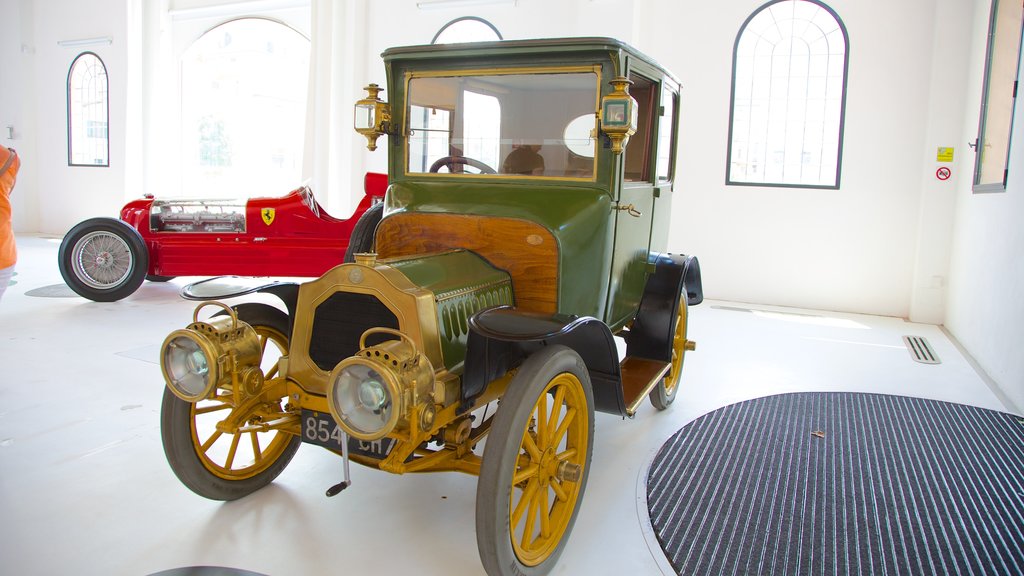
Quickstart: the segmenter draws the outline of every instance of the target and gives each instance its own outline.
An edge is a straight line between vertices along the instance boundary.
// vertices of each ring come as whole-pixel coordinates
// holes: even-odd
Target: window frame
[[[769,0],[750,14],[740,27],[734,42],[732,64],[732,74],[730,96],[725,185],[730,186],[742,186],[809,189],[828,189],[837,190],[841,188],[842,163],[845,134],[845,116],[848,87],[850,43],[847,29],[844,22],[830,6],[818,0]],[[836,149],[836,163],[834,184],[804,184],[766,181],[760,182],[735,181],[732,175],[733,139],[736,108],[736,72],[740,42],[750,23],[765,10],[777,4],[791,2],[806,2],[814,5],[828,13],[835,21],[842,34],[844,43],[842,86],[839,109],[838,139]]]
[[[656,139],[657,153],[655,157],[655,185],[670,185],[675,181],[676,158],[678,151],[678,125],[680,102],[680,87],[674,83],[666,81],[661,82],[660,93],[658,124]],[[661,172],[661,159],[666,158],[667,162],[665,174]],[[672,107],[671,111],[666,109],[666,95]],[[669,147],[668,151],[663,150],[662,146],[667,139]],[[663,131],[667,126],[669,134],[664,134]]]
[[[72,167],[90,167],[105,168],[110,167],[110,98],[109,75],[107,68],[102,58],[96,53],[92,51],[83,51],[74,58],[68,70],[66,85],[66,109],[67,147],[67,166]],[[74,158],[74,126],[72,120],[72,80],[76,69],[83,57],[90,57],[95,59],[102,71],[104,90],[104,116],[106,123],[105,129],[106,133],[103,139],[105,144],[105,161],[101,163],[90,163],[76,162]],[[82,129],[88,131],[87,126],[81,126]]]
[[[466,21],[475,21],[483,24],[490,28],[497,37],[497,41],[501,41],[505,39],[495,25],[483,18],[475,16],[463,16],[450,21],[441,27],[431,40],[430,44],[437,44],[437,41],[443,33],[453,26]]]
[[[179,30],[179,45],[174,56],[174,65],[177,71],[175,78],[174,110],[175,118],[173,122],[174,143],[173,147],[180,169],[176,170],[175,181],[176,195],[191,198],[208,196],[216,192],[197,192],[194,170],[217,168],[228,172],[236,169],[238,160],[243,162],[248,158],[243,154],[236,154],[228,164],[203,165],[201,151],[202,145],[200,140],[191,140],[188,132],[187,113],[195,96],[189,93],[188,82],[193,79],[186,71],[186,59],[190,57],[197,44],[219,31],[232,31],[229,27],[250,22],[272,25],[279,31],[289,31],[308,44],[308,62],[312,61],[314,48],[311,33],[289,19],[283,19],[274,14],[255,11],[238,13],[208,20],[200,20],[194,29],[183,28]],[[282,182],[278,187],[259,188],[232,183],[231,188],[246,197],[265,197],[288,185]],[[307,110],[302,116],[308,116],[309,98],[308,72],[303,84],[287,84],[302,87],[305,95],[300,99]],[[298,175],[290,181],[301,177],[304,152],[297,157]],[[304,138],[299,138],[299,147],[294,150],[300,150]],[[301,70],[309,70],[306,64]],[[227,130],[229,137],[234,134]],[[191,152],[199,153],[192,157]]]
[[[975,153],[975,158],[972,179],[972,193],[997,193],[1006,191],[1009,171],[1009,157],[1012,146],[1013,128],[1016,106],[1016,100],[1019,93],[1019,81],[1022,58],[1024,54],[1024,12],[1019,1],[1010,3],[1022,11],[1021,20],[1017,22],[1016,34],[1017,44],[1016,55],[1006,52],[993,53],[998,47],[996,35],[1000,16],[999,7],[1006,5],[999,0],[992,0],[987,38],[985,66],[978,129],[976,139],[972,147]],[[1012,80],[1013,90],[1009,110],[1009,114],[1006,118],[1006,153],[1002,160],[1002,182],[980,183],[982,177],[986,137],[989,132],[990,121],[995,119],[989,116],[990,108],[991,86],[994,57],[1012,57],[1016,57],[1015,73]]]
[[[400,122],[402,126],[402,159],[399,165],[403,177],[421,178],[465,178],[488,179],[495,178],[555,181],[597,182],[600,138],[594,138],[595,154],[589,159],[592,167],[585,176],[521,175],[503,173],[495,166],[496,174],[485,174],[458,172],[416,172],[409,169],[411,152],[409,136],[411,129],[412,84],[414,80],[437,78],[465,78],[495,76],[569,74],[593,74],[594,80],[595,110],[599,107],[603,73],[601,65],[575,65],[557,66],[542,65],[538,66],[514,66],[506,68],[482,68],[406,71],[404,75],[404,89],[405,101]],[[451,120],[456,126],[460,119],[455,117]]]

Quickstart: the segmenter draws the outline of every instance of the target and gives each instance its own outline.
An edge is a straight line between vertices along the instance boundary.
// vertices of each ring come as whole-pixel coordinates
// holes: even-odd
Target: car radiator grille
[[[359,352],[359,338],[368,328],[379,327],[399,329],[397,318],[388,308],[375,297],[370,295],[342,292],[337,292],[318,306],[315,311],[308,354],[315,364],[324,371],[331,371],[338,362]],[[368,346],[394,338],[387,335],[372,335],[366,342]]]
[[[476,287],[470,290],[464,290],[457,294],[437,294],[437,304],[440,323],[441,336],[449,342],[460,340],[464,343],[469,331],[468,319],[477,312],[483,309],[501,305],[513,305],[514,301],[510,282],[506,280],[492,285]]]

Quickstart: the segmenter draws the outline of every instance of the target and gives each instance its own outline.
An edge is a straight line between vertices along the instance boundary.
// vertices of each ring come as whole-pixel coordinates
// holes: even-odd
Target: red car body
[[[351,236],[360,217],[383,199],[387,184],[386,174],[368,173],[364,180],[364,195],[350,218],[340,219],[330,216],[319,206],[308,187],[300,187],[281,197],[243,200],[158,200],[151,196],[130,202],[122,208],[119,221],[109,218],[98,218],[82,222],[67,234],[61,248],[59,262],[62,274],[70,287],[82,296],[99,301],[113,301],[131,294],[141,283],[140,276],[157,281],[179,276],[284,276],[317,277],[344,260]]]
[[[212,231],[169,229],[161,225],[154,212],[155,199],[141,199],[128,203],[121,211],[120,218],[138,231],[145,242],[149,253],[148,276],[213,276],[217,275],[317,277],[342,262],[353,229],[359,217],[377,201],[382,200],[387,183],[386,174],[367,174],[365,194],[349,219],[340,219],[330,216],[318,205],[314,210],[306,205],[302,188],[296,189],[282,197],[249,199],[244,208],[244,224],[239,228]]]

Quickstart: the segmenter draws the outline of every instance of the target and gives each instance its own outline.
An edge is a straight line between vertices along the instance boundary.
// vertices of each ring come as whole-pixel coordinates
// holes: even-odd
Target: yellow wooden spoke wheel
[[[173,471],[183,483],[195,492],[205,497],[218,500],[233,500],[246,495],[270,483],[289,463],[300,443],[300,437],[275,430],[261,430],[258,424],[272,421],[283,416],[282,400],[256,404],[246,403],[236,406],[233,394],[218,389],[216,398],[204,400],[194,404],[180,399],[167,389],[164,396],[161,419],[161,428],[165,453]],[[251,325],[258,334],[263,355],[261,366],[266,380],[277,376],[279,357],[288,352],[287,316],[275,308],[260,304],[241,304],[236,309],[239,319]]]
[[[678,391],[686,351],[695,349],[694,342],[687,340],[687,324],[688,306],[685,292],[680,299],[673,335],[671,367],[661,382],[651,390],[649,397],[653,406],[659,410],[665,410],[674,400]]]
[[[515,574],[544,574],[552,567],[566,544],[581,503],[589,471],[593,431],[593,396],[588,373],[582,361],[573,350],[560,346],[551,346],[529,357],[508,386],[486,444],[477,496],[477,537],[482,561],[489,574],[506,574],[509,566],[516,566]]]

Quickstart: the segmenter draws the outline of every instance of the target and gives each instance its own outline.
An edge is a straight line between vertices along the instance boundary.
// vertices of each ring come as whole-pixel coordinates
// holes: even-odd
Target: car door
[[[649,255],[652,250],[661,251],[665,249],[670,214],[672,157],[674,150],[677,87],[669,81],[658,82],[635,72],[630,75],[630,93],[637,102],[639,114],[636,133],[631,137],[620,161],[622,183],[613,216],[615,229],[612,268],[606,320],[613,329],[618,329],[630,321],[637,310],[647,276]]]

